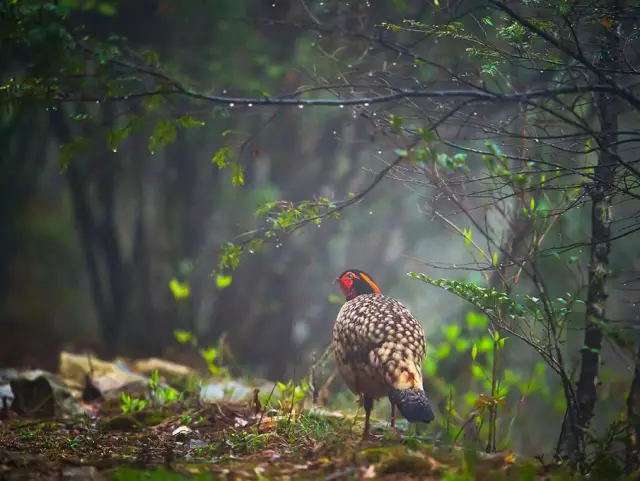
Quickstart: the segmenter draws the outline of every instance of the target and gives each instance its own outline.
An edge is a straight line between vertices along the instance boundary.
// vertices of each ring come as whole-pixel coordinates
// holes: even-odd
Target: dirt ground
[[[271,479],[443,479],[449,481],[508,479],[521,480],[569,478],[555,468],[553,473],[536,460],[520,460],[512,453],[481,454],[472,450],[434,444],[433,440],[413,434],[392,432],[383,421],[375,423],[372,439],[361,440],[361,419],[322,411],[284,412],[258,411],[249,403],[218,403],[192,409],[177,403],[168,407],[126,415],[104,409],[91,415],[55,420],[24,419],[14,415],[0,422],[0,480],[79,480],[83,479],[124,481],[196,479],[200,480]]]

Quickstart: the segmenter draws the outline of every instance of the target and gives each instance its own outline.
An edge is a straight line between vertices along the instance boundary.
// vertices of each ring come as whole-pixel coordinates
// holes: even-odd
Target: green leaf
[[[244,185],[245,181],[244,174],[244,167],[237,162],[231,162],[231,169],[232,173],[231,182],[233,186],[240,186]]]
[[[143,103],[144,108],[147,112],[151,112],[156,110],[162,106],[166,101],[165,96],[157,94],[159,95],[152,95],[144,98]]]
[[[445,336],[448,341],[453,342],[458,338],[461,332],[461,328],[458,325],[454,324],[449,324],[451,325],[442,326],[442,330]]]
[[[186,282],[181,282],[176,278],[172,278],[169,283],[169,287],[173,295],[175,300],[180,301],[189,298],[190,294],[190,285]]]
[[[157,369],[154,369],[151,373],[148,384],[150,389],[153,390],[158,388],[160,383],[160,377],[159,373]]]
[[[513,43],[517,43],[522,44],[525,39],[525,35],[527,32],[526,28],[516,21],[514,21],[506,26],[498,29],[498,36]]]
[[[492,77],[498,74],[498,62],[488,62],[486,63],[481,65],[481,72],[487,75]]]
[[[517,372],[507,368],[506,370],[505,368],[503,375],[504,383],[509,386],[513,386],[519,384],[522,380],[522,376]]]
[[[73,159],[80,154],[88,150],[89,146],[89,140],[83,137],[78,137],[70,142],[63,144],[60,148],[59,161],[59,165],[61,172],[66,171]]]
[[[172,120],[162,119],[155,126],[153,134],[149,138],[148,148],[150,153],[154,154],[163,148],[175,142],[177,135],[177,129],[175,124]]]
[[[177,329],[173,332],[175,338],[177,342],[181,344],[185,344],[190,342],[195,339],[194,338],[193,334],[190,332],[185,330]]]
[[[433,358],[429,357],[427,357],[423,363],[423,369],[428,376],[435,376],[437,372],[437,363]]]
[[[452,159],[445,153],[438,153],[436,157],[437,162],[444,168],[451,169],[453,166]]]
[[[389,117],[389,121],[391,128],[395,133],[399,133],[401,130],[403,124],[403,120],[401,117],[391,114]]]
[[[190,115],[183,115],[177,119],[177,123],[184,128],[193,128],[202,127],[206,125],[204,121],[195,118]]]
[[[440,344],[439,344],[434,355],[437,359],[441,360],[446,358],[450,355],[451,351],[451,346],[448,342],[444,342]]]
[[[468,391],[468,392],[464,394],[464,401],[465,403],[468,407],[472,407],[476,404],[478,397],[477,393],[471,392],[473,391]]]
[[[484,330],[488,325],[489,321],[486,315],[473,311],[469,311],[466,316],[466,322],[469,329],[477,329]]]
[[[530,202],[530,206],[529,204],[530,210],[530,211],[534,211],[536,203],[535,202],[535,198],[533,197],[531,197]]]
[[[106,2],[100,2],[97,7],[97,11],[102,15],[111,17],[115,15],[116,13],[116,8],[112,3]]]
[[[460,153],[456,153],[453,157],[453,161],[454,167],[460,169],[460,168],[465,169],[467,168],[467,153],[461,152]]]
[[[425,163],[433,157],[432,150],[427,147],[417,147],[415,148],[414,149],[414,153],[415,161],[419,163]]]
[[[464,228],[462,232],[464,240],[464,244],[468,246],[472,244],[473,238],[473,233],[471,229],[466,227],[467,228]]]
[[[113,152],[117,152],[122,142],[128,138],[141,124],[141,119],[137,116],[131,116],[125,125],[121,127],[111,129],[107,134],[107,138],[106,139],[108,148]]]
[[[219,289],[223,289],[231,285],[233,279],[231,275],[218,274],[216,277],[216,287]]]
[[[472,362],[471,368],[472,376],[476,379],[480,380],[485,378],[485,374],[484,371],[480,365],[474,362],[473,364]]]
[[[221,251],[219,258],[218,266],[220,270],[235,270],[238,266],[240,262],[240,256],[243,251],[243,247],[232,243],[228,242],[222,246]]]
[[[547,200],[544,198],[537,202],[536,201],[537,211],[544,215],[548,215],[550,210],[551,210],[551,206]]]
[[[418,129],[418,134],[420,135],[424,142],[428,144],[432,142],[436,139],[436,137],[433,131],[427,129],[421,128]]]
[[[463,352],[469,349],[470,344],[471,344],[469,340],[464,338],[458,338],[455,342],[455,347],[457,352]]]
[[[230,147],[225,146],[217,150],[213,155],[211,161],[215,165],[220,169],[225,168],[229,163],[232,156],[232,151]]]
[[[474,360],[477,358],[478,352],[478,347],[476,343],[474,343],[471,350],[471,354],[472,360],[476,361]]]
[[[469,302],[479,310],[491,317],[500,315],[511,319],[515,319],[527,315],[525,307],[519,303],[507,293],[499,291],[494,288],[489,288],[480,286],[473,282],[444,279],[435,279],[421,273],[409,273],[408,275],[413,278],[434,286],[444,289]],[[534,312],[537,319],[542,315],[538,312]]]
[[[493,340],[488,336],[483,336],[480,340],[478,347],[479,352],[483,353],[484,352],[488,352],[492,350],[493,348]]]
[[[408,151],[405,149],[396,149],[395,148],[394,153],[400,157],[407,157],[408,155]]]
[[[218,350],[214,347],[210,347],[203,349],[200,351],[201,355],[205,361],[209,364],[213,364],[218,356]]]
[[[263,217],[270,213],[278,204],[278,202],[276,201],[266,201],[256,209],[255,214],[255,215],[259,217]]]

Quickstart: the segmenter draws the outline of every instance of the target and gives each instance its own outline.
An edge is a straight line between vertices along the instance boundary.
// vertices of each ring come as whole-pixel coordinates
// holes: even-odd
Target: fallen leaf
[[[191,429],[187,426],[182,425],[172,431],[172,436],[183,436],[191,433],[193,429]]]
[[[377,474],[376,475],[375,465],[371,464],[373,465],[370,465],[363,471],[362,476],[363,479],[371,479],[375,478]]]
[[[504,462],[507,464],[514,464],[516,461],[516,457],[514,453],[513,452],[509,452],[504,458]]]
[[[248,425],[249,421],[248,421],[245,419],[239,417],[235,417],[234,422],[235,427],[244,427]]]

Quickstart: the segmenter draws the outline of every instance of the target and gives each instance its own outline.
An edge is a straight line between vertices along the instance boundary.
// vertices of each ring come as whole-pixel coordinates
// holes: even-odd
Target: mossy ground
[[[376,424],[373,439],[363,442],[360,437],[362,427],[361,418],[318,411],[286,412],[256,412],[250,404],[220,403],[197,408],[189,408],[180,404],[127,416],[113,412],[94,417],[82,417],[60,420],[29,420],[14,418],[0,423],[0,479],[96,479],[126,481],[142,480],[223,479],[392,479],[497,480],[572,479],[559,468],[551,469],[534,460],[520,460],[511,453],[499,453],[488,456],[464,448],[439,445],[427,437],[413,434],[399,437],[382,422]]]

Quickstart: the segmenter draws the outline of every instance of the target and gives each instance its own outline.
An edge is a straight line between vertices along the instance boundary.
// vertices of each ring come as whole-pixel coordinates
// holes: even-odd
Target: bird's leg
[[[396,406],[394,402],[389,399],[391,407],[391,413],[390,424],[392,432],[398,437],[401,437],[400,433],[396,427]]]
[[[391,413],[390,424],[392,429],[395,430],[396,428],[396,424],[395,426],[396,420],[396,407],[394,403],[390,401],[391,409]]]
[[[373,405],[373,399],[369,397],[363,396],[363,405],[365,412],[365,423],[363,435],[363,439],[369,439],[370,421],[370,416]]]

